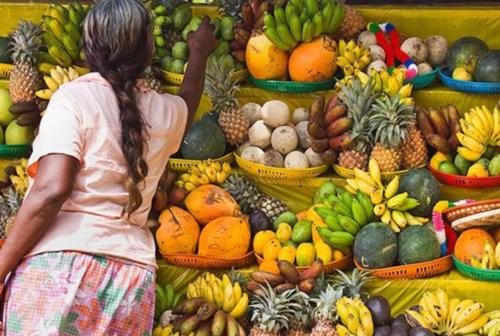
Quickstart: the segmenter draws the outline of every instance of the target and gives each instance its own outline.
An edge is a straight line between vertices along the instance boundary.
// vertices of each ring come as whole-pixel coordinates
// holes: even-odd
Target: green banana
[[[311,17],[313,16],[320,11],[318,0],[305,0],[305,4],[308,12]]]
[[[277,27],[281,24],[285,25],[287,24],[286,19],[286,15],[284,9],[280,7],[276,7],[274,11],[274,17],[276,21],[276,25]]]
[[[323,32],[321,33],[328,33],[329,31],[330,25],[333,20],[334,12],[335,12],[335,8],[334,4],[331,2],[326,5],[326,6],[322,11],[324,27],[323,28]]]
[[[354,242],[354,236],[347,232],[333,232],[327,228],[321,227],[317,227],[317,230],[322,239],[328,244],[337,249],[339,246],[347,247],[345,246],[351,246]]]
[[[341,201],[336,195],[332,194],[331,194],[327,196],[325,201],[332,209],[336,204],[341,203]]]
[[[49,54],[57,61],[57,63],[63,67],[67,67],[71,66],[72,62],[70,55],[68,55],[66,51],[55,46],[51,46],[48,50]]]
[[[344,204],[342,203],[337,203],[333,208],[335,211],[341,215],[347,216],[351,218],[353,217],[352,210]]]
[[[155,310],[155,312],[157,307],[160,312],[160,315],[165,311],[167,310],[167,299],[166,294],[163,288],[157,284],[155,288],[156,297]]]
[[[305,6],[302,0],[290,0],[290,1],[300,13],[305,12]]]
[[[77,27],[74,24],[70,23],[66,23],[64,27],[66,33],[68,33],[75,41],[79,41],[77,42],[80,43],[81,37],[81,33]]]
[[[393,208],[400,211],[405,211],[413,209],[419,206],[419,201],[413,198],[406,198],[404,201],[404,203],[398,206],[394,206]]]
[[[373,204],[372,204],[370,199],[369,196],[361,192],[359,192],[356,194],[356,198],[363,207],[365,211],[365,212],[368,216],[368,221],[371,221],[373,218]]]
[[[80,14],[74,7],[70,5],[69,7],[68,16],[70,21],[74,24],[78,26],[81,24],[82,18],[80,15]]]
[[[347,191],[342,189],[338,189],[337,191],[337,195],[343,204],[347,206],[349,209],[351,206],[353,201],[353,197],[351,193],[347,192]]]
[[[408,193],[406,192],[402,193],[401,193],[394,196],[387,201],[387,206],[392,209],[396,209],[396,207],[402,206],[405,202],[408,197]]]
[[[297,44],[299,42],[295,40],[289,29],[287,25],[282,24],[278,24],[277,31],[281,40],[287,45],[289,46],[289,50],[290,49],[294,48]]]
[[[264,17],[264,21],[265,27],[270,28],[276,29],[276,21],[274,17],[271,14],[267,13],[266,13]]]
[[[79,1],[76,1],[72,3],[74,4],[74,5],[77,10],[81,15],[85,16],[86,12],[86,10]]]
[[[64,7],[60,6],[65,10],[63,11],[61,11],[58,7],[54,6],[50,6],[48,10],[47,15],[56,19],[61,23],[66,22],[68,19],[68,14]]]
[[[323,30],[323,18],[321,12],[319,12],[315,14],[313,18],[313,27],[314,25],[313,36],[314,38],[319,36],[322,34]]]
[[[347,232],[353,235],[357,234],[360,228],[357,222],[353,219],[347,216],[339,215],[338,217],[339,223],[344,229]]]
[[[273,44],[279,49],[283,51],[287,51],[290,49],[280,38],[276,29],[267,27],[264,30],[266,35]]]
[[[59,3],[56,2],[51,4],[51,7],[55,9],[59,12],[66,18],[68,18],[68,10],[63,6]],[[61,23],[65,21],[60,21]]]
[[[293,4],[290,3],[289,2],[285,8],[285,13],[287,24],[290,25],[292,16],[297,15],[299,15],[297,10]]]
[[[62,50],[65,49],[63,42],[57,39],[52,32],[48,31],[45,31],[42,36],[43,41],[48,48],[53,47],[57,47],[57,48]]]
[[[291,17],[289,25],[290,29],[290,30],[295,40],[300,41],[302,40],[302,25],[300,19],[298,15],[295,14]]]
[[[52,18],[49,18],[47,27],[47,30],[51,31],[56,38],[60,41],[62,41],[64,32],[64,28],[61,23],[59,23],[56,19]]]
[[[176,307],[180,300],[183,295],[183,293],[181,292],[176,292],[174,295],[173,303],[172,304],[172,308]]]
[[[334,216],[329,216],[324,219],[325,224],[329,227],[328,228],[335,232],[336,231],[345,231],[341,225],[340,224],[338,219],[335,214]]]
[[[334,9],[334,14],[332,20],[331,20],[327,31],[328,31],[329,34],[334,34],[338,30],[344,19],[345,11],[345,6],[346,5],[337,3]]]
[[[368,224],[369,219],[367,214],[365,212],[364,208],[361,204],[357,199],[353,199],[352,205],[351,207],[353,215],[353,219],[361,226]]]
[[[169,310],[173,308],[174,295],[175,295],[174,291],[174,287],[170,284],[168,284],[165,286],[166,300],[166,310]]]
[[[308,16],[306,11],[302,11],[299,18],[300,18],[301,24],[303,25],[309,20],[309,16]]]
[[[52,64],[56,64],[58,62],[53,58],[55,57],[51,56],[48,52],[37,52],[36,55],[37,60],[39,64],[44,63]]]
[[[73,59],[77,59],[79,56],[80,49],[78,45],[72,38],[69,34],[65,33],[63,37],[63,43],[66,50],[70,55]]]
[[[315,207],[314,210],[323,220],[330,216],[336,216],[337,213],[332,209],[324,207]]]

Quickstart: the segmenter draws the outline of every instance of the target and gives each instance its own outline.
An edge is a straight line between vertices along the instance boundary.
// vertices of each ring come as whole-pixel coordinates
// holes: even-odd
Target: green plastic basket
[[[469,265],[463,263],[453,256],[452,257],[455,266],[462,274],[466,276],[474,279],[483,281],[500,282],[500,270],[486,270],[473,267]]]
[[[410,83],[413,85],[413,89],[421,89],[430,86],[435,80],[439,71],[439,68],[435,68],[433,71],[423,75],[419,75],[408,81],[405,81],[405,83]]]
[[[250,82],[257,87],[270,91],[276,92],[287,93],[304,93],[320,91],[328,90],[334,87],[337,80],[335,77],[324,81],[312,83],[299,82],[287,81],[267,80],[263,80],[257,79],[250,75],[249,77]]]
[[[23,158],[29,156],[31,153],[32,148],[31,145],[0,145],[0,158]]]

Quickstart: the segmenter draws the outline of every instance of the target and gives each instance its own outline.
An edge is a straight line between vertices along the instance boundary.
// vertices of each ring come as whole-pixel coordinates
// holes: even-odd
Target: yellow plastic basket
[[[12,70],[14,66],[10,64],[0,63],[0,78],[4,79],[8,79]]]
[[[292,169],[271,167],[260,164],[253,163],[242,158],[238,155],[234,154],[236,161],[237,165],[242,169],[252,175],[266,178],[270,178],[278,180],[298,179],[305,178],[310,178],[319,176],[328,170],[328,166],[324,165],[316,167],[303,169]]]
[[[174,85],[179,86],[181,85],[184,78],[184,74],[178,74],[170,72],[163,70],[161,70],[162,75],[165,80],[169,83]],[[238,82],[244,82],[247,78],[249,74],[248,69],[243,69],[235,71],[234,75],[234,79]]]
[[[344,178],[348,179],[352,179],[355,177],[354,170],[349,169],[342,167],[338,165],[333,165],[334,171],[339,175]],[[392,172],[385,172],[381,173],[383,182],[384,181],[390,181],[393,177],[397,175],[401,175],[409,171],[409,169],[405,170],[403,170]],[[425,164],[418,167],[416,168],[421,168],[426,166]]]
[[[192,167],[196,166],[203,161],[201,160],[193,160],[173,158],[170,158],[167,165],[168,169],[179,172],[183,172],[188,171]],[[232,152],[220,158],[216,159],[211,159],[213,162],[226,163],[230,164],[234,162],[234,156]]]

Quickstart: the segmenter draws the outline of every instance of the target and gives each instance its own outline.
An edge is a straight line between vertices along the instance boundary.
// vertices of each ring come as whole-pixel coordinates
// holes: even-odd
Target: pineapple
[[[385,95],[375,100],[373,107],[373,112],[369,119],[370,127],[371,132],[375,134],[375,138],[376,144],[371,153],[371,158],[376,159],[382,172],[391,172],[399,170],[402,164],[403,158],[401,148],[402,143],[408,139],[409,129],[415,124],[416,116],[414,106],[401,103],[399,95],[391,97]]]
[[[355,267],[350,276],[346,274],[340,270],[337,270],[338,274],[330,278],[329,281],[336,289],[340,290],[343,296],[351,298],[357,298],[366,299],[367,293],[362,291],[365,285],[373,279],[367,271],[362,271],[356,268]]]
[[[282,334],[282,332],[288,332],[289,328],[289,321],[293,319],[297,311],[301,309],[301,306],[296,299],[299,291],[295,289],[286,291],[280,294],[276,294],[271,286],[262,287],[263,291],[260,295],[253,296],[250,305],[250,318],[253,326],[250,332],[250,336],[277,336]]]
[[[219,62],[215,58],[211,58],[208,64],[205,85],[207,93],[211,99],[213,108],[219,115],[218,121],[225,134],[227,142],[231,145],[239,145],[247,141],[250,124],[249,120],[242,111],[237,100],[234,96],[239,89],[233,75],[235,69],[227,69]]]
[[[428,158],[428,154],[426,142],[424,137],[420,130],[414,125],[410,127],[408,134],[408,139],[404,141],[401,147],[402,157],[402,164],[404,169],[408,169],[417,167],[423,165],[427,162]]]
[[[233,173],[223,182],[222,187],[230,193],[232,197],[236,200],[240,207],[243,213],[247,214],[251,214],[255,209],[258,202],[263,196],[259,191],[257,187],[249,180],[239,174]]]
[[[293,317],[290,321],[290,329],[287,335],[292,336],[305,336],[310,335],[309,331],[311,326],[312,318],[312,300],[310,296],[305,293],[297,289],[291,290],[295,292],[295,298],[296,302],[300,304],[300,308],[295,311]]]
[[[21,205],[22,201],[21,195],[17,192],[12,185],[10,188],[4,189],[3,194],[0,198],[0,239],[5,239],[11,230],[15,220],[15,217]]]
[[[347,41],[354,39],[355,40],[360,33],[366,29],[367,24],[365,20],[361,14],[357,10],[350,6],[346,5],[346,9],[344,19],[338,34],[340,39],[343,39]]]
[[[339,96],[348,109],[348,115],[353,121],[353,126],[350,132],[351,142],[352,148],[346,151],[341,152],[339,156],[339,165],[350,170],[356,168],[363,170],[367,170],[369,155],[373,142],[372,133],[369,128],[369,119],[372,105],[376,97],[372,94],[373,82],[369,81],[364,87],[359,79],[353,79],[351,87],[342,86]]]
[[[150,67],[148,67],[144,73],[143,78],[144,84],[150,89],[155,91],[159,93],[163,93],[163,90],[161,81],[159,80],[157,75],[155,71]]]
[[[279,200],[268,195],[264,195],[258,201],[256,209],[261,211],[269,218],[271,222],[275,221],[279,215],[289,210],[285,204]]]
[[[242,5],[248,0],[220,0],[220,9],[219,7],[220,12],[224,15],[229,16],[236,22],[237,22],[241,21],[242,17],[241,16],[241,9]]]
[[[41,25],[27,21],[21,20],[17,28],[11,35],[11,49],[14,66],[9,79],[9,88],[11,99],[14,104],[32,102],[36,98],[35,93],[38,89],[40,85],[40,76],[37,67],[36,53],[38,52],[42,44],[42,30]]]
[[[341,298],[343,294],[343,290],[335,287],[331,285],[327,285],[326,288],[321,291],[318,298],[312,299],[315,303],[315,307],[313,311],[314,326],[311,332],[311,336],[337,336],[335,325],[335,321],[338,319],[336,305],[337,300]]]

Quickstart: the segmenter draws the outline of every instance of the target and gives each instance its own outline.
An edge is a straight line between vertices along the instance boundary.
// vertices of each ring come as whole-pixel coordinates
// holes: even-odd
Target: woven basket
[[[455,266],[462,274],[466,276],[477,280],[486,281],[500,282],[500,270],[487,270],[476,268],[467,264],[463,263],[453,256],[453,262]]]
[[[354,262],[356,267],[362,270],[370,271],[370,274],[376,277],[384,279],[418,279],[432,277],[449,271],[453,266],[451,256],[446,256],[431,261],[407,265],[396,266],[380,269],[376,269],[372,270],[361,267],[355,259]]]
[[[448,69],[440,69],[439,72],[440,78],[444,85],[454,90],[459,91],[472,93],[487,94],[500,94],[500,83],[477,82],[471,81],[467,81],[457,80],[452,78]]]
[[[348,179],[346,178],[351,179],[355,178],[355,175],[354,170],[345,168],[338,165],[333,165],[333,168],[336,173],[342,177]],[[388,182],[395,176],[397,175],[401,175],[409,171],[410,170],[399,170],[401,171],[389,172],[382,172],[381,175],[383,181]],[[418,167],[416,168],[420,168],[425,167],[425,164]]]
[[[169,83],[174,85],[179,86],[181,85],[184,78],[184,74],[179,74],[170,72],[163,70],[161,70],[162,77],[166,80],[165,81]],[[243,69],[235,71],[233,76],[235,81],[239,83],[244,82],[247,78],[249,74],[248,69]]]
[[[252,251],[239,258],[233,259],[224,259],[212,257],[208,257],[188,254],[189,255],[170,255],[162,254],[163,259],[170,264],[175,266],[184,267],[203,270],[221,270],[235,268],[241,268],[249,265],[253,263],[255,259],[253,251]]]
[[[327,165],[303,169],[292,169],[271,167],[260,164],[253,163],[242,158],[238,155],[234,153],[237,165],[242,169],[252,175],[253,175],[265,178],[270,178],[278,180],[298,179],[316,177],[322,174],[329,169]]]
[[[324,265],[323,270],[324,273],[327,274],[333,273],[335,270],[340,269],[338,270],[343,270],[347,269],[352,266],[353,262],[353,256],[354,255],[350,254],[337,261],[333,261]],[[261,257],[261,256],[256,253],[255,252],[255,256],[259,265],[265,260]],[[299,272],[302,272],[308,269],[310,267],[303,267],[300,266],[296,267]]]
[[[500,209],[500,199],[490,200],[480,201],[469,204],[454,207],[446,209],[443,213],[445,220],[450,223],[461,218],[469,216],[483,212],[496,209]]]
[[[429,166],[428,168],[436,178],[439,181],[444,184],[451,185],[463,188],[489,188],[500,187],[500,176],[480,177],[470,177],[458,175],[448,174],[440,172]]]
[[[168,169],[179,172],[183,172],[187,171],[192,167],[193,167],[204,161],[200,160],[192,160],[184,159],[170,158],[167,165]],[[231,152],[220,158],[216,159],[211,159],[212,162],[219,162],[220,164],[224,163],[228,163],[230,164],[234,162],[234,156],[232,152]]]
[[[0,63],[0,78],[3,79],[9,79],[10,74],[14,66],[11,64]]]
[[[460,218],[450,223],[452,227],[455,231],[462,231],[474,227],[485,227],[500,226],[500,209],[495,209],[484,212],[477,213],[472,215]]]

